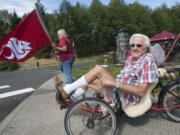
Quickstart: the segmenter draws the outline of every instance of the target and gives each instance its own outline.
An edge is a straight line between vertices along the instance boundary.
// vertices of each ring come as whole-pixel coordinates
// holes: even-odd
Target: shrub
[[[38,59],[43,58],[49,58],[52,56],[50,55],[52,51],[52,47],[50,46],[46,46],[48,47],[44,48],[39,51],[33,56],[36,56],[34,57]]]
[[[15,63],[8,61],[4,61],[6,62],[1,62],[0,66],[1,64],[0,69],[0,71],[11,71],[19,69],[19,65],[16,63]]]

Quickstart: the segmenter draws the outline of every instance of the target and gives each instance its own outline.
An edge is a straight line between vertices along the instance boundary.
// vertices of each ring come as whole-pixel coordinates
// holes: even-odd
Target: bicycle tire
[[[180,100],[176,98],[179,97],[180,99],[180,83],[176,82],[166,88],[164,92],[163,90],[162,93],[160,95],[160,107],[163,108],[164,108],[176,105],[180,105]],[[168,109],[164,110],[164,112],[167,116],[170,119],[176,122],[180,122],[180,108],[174,108],[172,109]],[[178,97],[175,97],[176,96]]]
[[[92,97],[88,97],[78,101],[71,106],[70,107],[67,111],[65,115],[64,124],[66,132],[69,135],[97,135],[101,134],[106,135],[115,135],[115,134],[117,127],[117,120],[115,112],[113,110],[110,105],[99,99]],[[84,109],[80,108],[80,104],[82,107],[82,105],[86,106],[87,103],[91,105],[91,109],[93,109],[95,108],[100,110],[102,106],[107,110],[106,114],[104,114],[101,112],[95,112],[85,111]]]

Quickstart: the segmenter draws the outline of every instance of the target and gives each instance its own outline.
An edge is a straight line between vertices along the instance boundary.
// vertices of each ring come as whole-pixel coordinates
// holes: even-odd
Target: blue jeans
[[[73,82],[72,75],[72,67],[75,60],[75,57],[72,58],[72,59],[62,62],[61,65],[62,70],[66,78],[66,83],[70,84],[71,83]]]

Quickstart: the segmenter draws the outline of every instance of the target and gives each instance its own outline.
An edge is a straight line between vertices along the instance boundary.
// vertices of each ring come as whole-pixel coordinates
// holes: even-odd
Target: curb
[[[0,134],[4,134],[3,133],[7,128],[9,124],[9,122],[10,124],[12,120],[13,122],[13,120],[23,109],[29,102],[29,100],[32,95],[31,95],[27,98],[16,107],[11,113],[7,116],[6,117],[0,124]]]
[[[7,116],[6,117],[0,124],[0,135],[3,134],[6,129],[10,127],[7,126],[10,125],[10,124],[16,117],[22,110],[23,112],[24,107],[26,107],[30,101],[32,96],[34,95],[43,89],[46,88],[46,91],[49,90],[53,91],[53,87],[55,89],[54,85],[55,84],[51,83],[53,78],[50,79],[45,82],[34,92],[28,97],[17,106],[11,113]],[[57,76],[61,76],[62,79],[64,79],[64,77],[63,73],[61,73]]]

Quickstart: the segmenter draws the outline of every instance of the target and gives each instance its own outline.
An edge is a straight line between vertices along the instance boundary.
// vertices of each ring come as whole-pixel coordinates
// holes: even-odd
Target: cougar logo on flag
[[[52,44],[51,40],[46,29],[45,28],[38,12],[39,11],[35,9],[27,16],[21,21],[15,29],[2,39],[0,41],[0,61],[22,62],[30,58],[36,53],[43,48],[47,46]]]
[[[30,42],[27,42],[19,40],[15,38],[10,38],[10,39],[7,44],[6,44],[2,47],[4,48],[8,47],[11,51],[11,54],[9,56],[5,56],[6,58],[10,60],[16,58],[18,60],[22,59],[29,53],[32,48],[30,46],[29,48]]]

